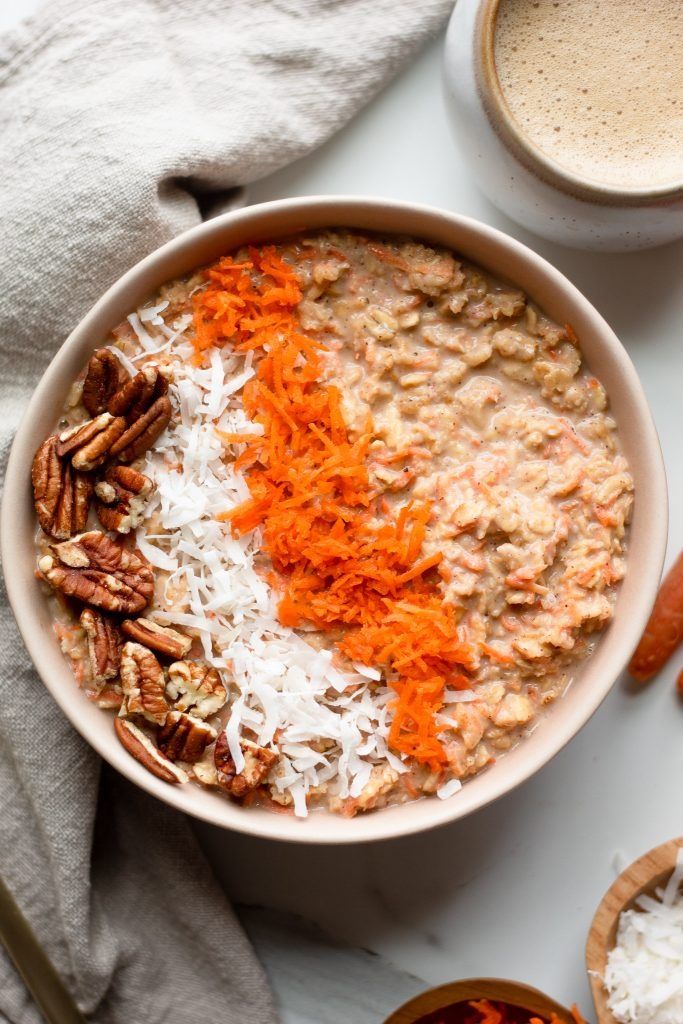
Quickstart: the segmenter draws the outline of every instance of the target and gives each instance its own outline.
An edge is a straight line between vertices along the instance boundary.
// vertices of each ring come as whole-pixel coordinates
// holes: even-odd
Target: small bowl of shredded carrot
[[[414,997],[386,1018],[385,1024],[587,1024],[576,1006],[567,1009],[540,991],[525,984],[503,979],[482,978],[462,980],[430,989]]]

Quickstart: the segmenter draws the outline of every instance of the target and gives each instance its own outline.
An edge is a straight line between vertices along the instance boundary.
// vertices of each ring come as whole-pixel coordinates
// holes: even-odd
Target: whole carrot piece
[[[683,639],[683,554],[682,552],[665,578],[658,595],[648,624],[629,665],[629,672],[633,678],[641,682],[645,682],[654,676],[664,665]]]

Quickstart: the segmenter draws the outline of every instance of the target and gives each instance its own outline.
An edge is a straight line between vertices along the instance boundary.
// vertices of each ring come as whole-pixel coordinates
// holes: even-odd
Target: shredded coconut
[[[436,796],[441,799],[447,799],[454,795],[462,789],[462,784],[460,780],[453,778],[440,786],[436,791]]]
[[[226,673],[234,690],[225,734],[238,773],[245,765],[239,740],[247,728],[258,744],[275,750],[280,755],[269,781],[274,797],[293,807],[296,815],[306,816],[308,795],[324,783],[341,799],[359,796],[370,780],[374,765],[387,765],[400,774],[408,769],[388,748],[390,690],[382,683],[379,669],[358,664],[343,672],[333,664],[332,651],[317,649],[277,619],[277,599],[264,579],[260,532],[234,539],[228,526],[216,520],[216,514],[237,506],[250,496],[247,484],[232,462],[241,446],[224,446],[216,430],[235,434],[261,432],[262,428],[245,417],[240,391],[254,375],[253,353],[241,354],[225,349],[212,349],[207,367],[193,364],[194,351],[185,334],[192,318],[184,315],[168,329],[161,315],[167,304],[143,308],[127,318],[142,349],[135,361],[161,353],[174,374],[170,392],[175,414],[169,427],[146,457],[144,471],[157,485],[136,540],[141,552],[163,574],[151,617],[160,623],[190,628],[200,639],[206,662]],[[453,779],[438,795],[452,795],[461,785]],[[466,693],[450,699],[471,700]]]
[[[150,322],[157,326],[163,325],[163,319],[159,314],[169,305],[168,300],[165,300],[156,306],[146,307],[138,311],[138,314],[140,322],[145,323]]]
[[[608,1005],[615,1019],[623,1024],[683,1024],[683,893],[680,888],[683,877],[683,847],[678,854],[676,868],[664,889],[658,889],[655,896],[643,895],[635,901],[638,908],[625,911],[619,917],[616,946],[609,953],[604,979],[605,987],[609,995]]]

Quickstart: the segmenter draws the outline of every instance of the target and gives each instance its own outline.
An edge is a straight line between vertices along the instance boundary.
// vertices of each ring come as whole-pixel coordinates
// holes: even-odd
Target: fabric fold
[[[444,0],[230,0],[53,0],[34,18],[0,40],[0,197],[2,302],[0,306],[0,454],[4,468],[11,440],[34,386],[59,345],[104,290],[141,257],[200,220],[212,201],[310,152],[344,124],[444,22],[452,3]],[[203,1017],[242,1024],[268,1024],[276,1017],[263,973],[224,896],[213,879],[184,818],[137,790],[107,768],[61,715],[31,666],[3,595],[0,616],[2,695],[0,702],[0,853],[4,878],[83,1010],[101,1024],[141,1021],[180,1024]],[[0,957],[0,1018],[15,1024],[37,1024],[40,1018],[7,959]]]

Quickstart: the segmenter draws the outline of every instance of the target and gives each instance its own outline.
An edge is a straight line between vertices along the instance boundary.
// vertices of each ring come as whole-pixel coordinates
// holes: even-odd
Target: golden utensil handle
[[[47,1024],[86,1024],[86,1020],[78,1009],[74,1001],[3,881],[0,877],[0,939]]]

